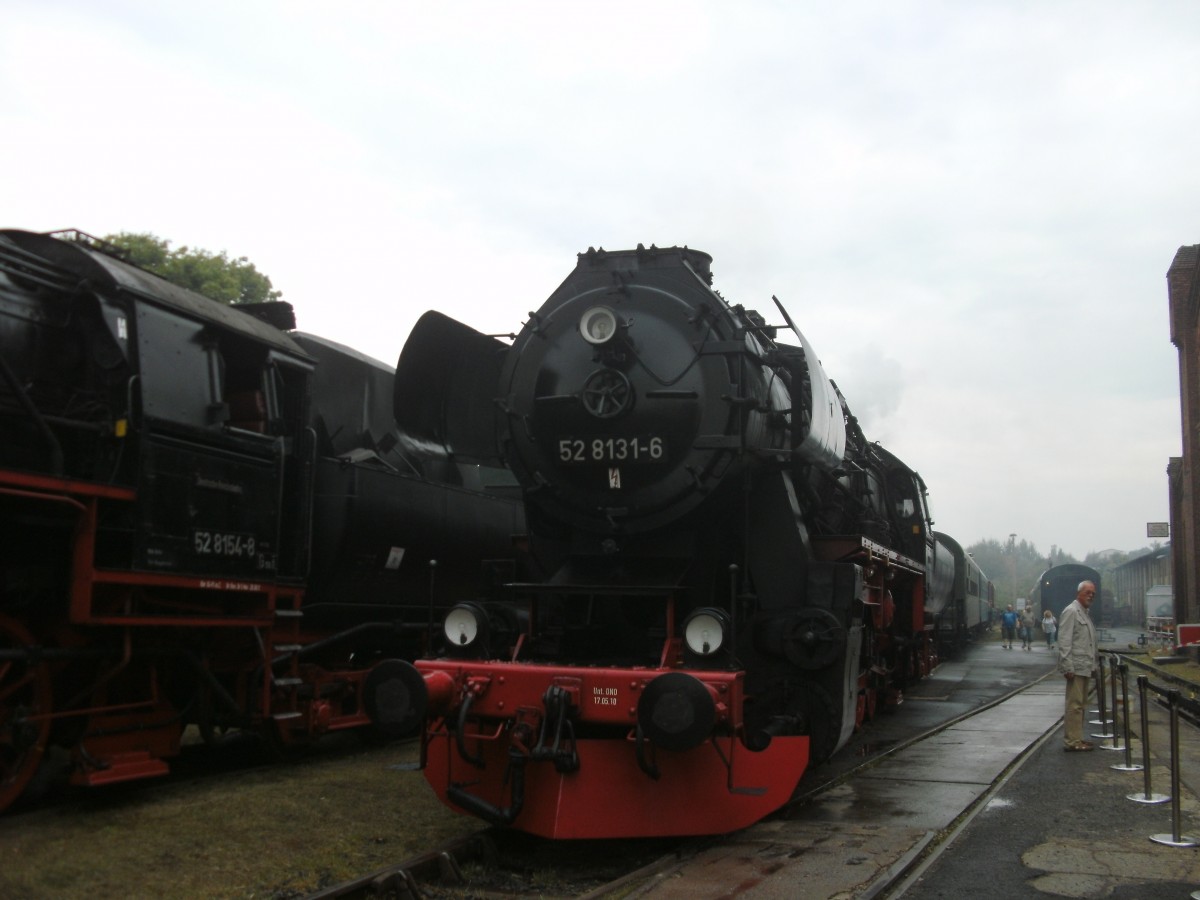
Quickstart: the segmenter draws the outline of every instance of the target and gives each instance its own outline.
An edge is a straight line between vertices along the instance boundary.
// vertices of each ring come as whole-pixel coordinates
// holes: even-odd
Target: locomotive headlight
[[[456,655],[473,655],[483,652],[487,644],[488,621],[486,611],[476,603],[461,603],[450,609],[443,621],[443,629],[447,644],[447,651]]]
[[[585,340],[591,344],[598,346],[606,343],[616,335],[618,328],[617,316],[608,307],[598,306],[587,310],[580,319],[580,331]]]
[[[684,642],[690,652],[700,657],[712,657],[725,647],[730,626],[729,617],[725,611],[712,608],[704,608],[693,611],[684,622],[683,629]]]

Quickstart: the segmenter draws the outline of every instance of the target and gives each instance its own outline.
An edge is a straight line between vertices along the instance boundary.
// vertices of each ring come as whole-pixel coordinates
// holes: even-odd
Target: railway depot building
[[[1145,627],[1149,618],[1174,617],[1173,609],[1163,610],[1164,604],[1169,607],[1172,601],[1172,555],[1170,545],[1165,545],[1148,553],[1131,560],[1113,569],[1111,581],[1113,593],[1113,625],[1120,626]]]

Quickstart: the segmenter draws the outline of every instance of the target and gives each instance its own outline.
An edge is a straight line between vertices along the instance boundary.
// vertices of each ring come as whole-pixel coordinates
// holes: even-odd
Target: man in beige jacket
[[[1083,740],[1084,716],[1091,678],[1098,665],[1096,632],[1088,611],[1095,597],[1096,589],[1092,581],[1084,581],[1078,586],[1076,599],[1065,608],[1059,622],[1058,635],[1058,670],[1066,678],[1066,690],[1064,724],[1064,749],[1068,751],[1089,751],[1095,748],[1092,743]]]

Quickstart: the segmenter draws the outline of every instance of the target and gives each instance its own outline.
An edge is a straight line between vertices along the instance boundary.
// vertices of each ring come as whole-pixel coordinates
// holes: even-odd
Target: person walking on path
[[[1088,612],[1097,591],[1092,581],[1083,581],[1078,586],[1076,599],[1064,609],[1058,629],[1058,670],[1066,679],[1064,726],[1064,751],[1091,751],[1095,745],[1083,740],[1083,725],[1090,680],[1099,663],[1095,628]]]
[[[1045,610],[1040,624],[1043,631],[1048,649],[1052,648],[1055,643],[1057,628],[1057,621],[1050,609]]]
[[[1031,651],[1032,647],[1032,635],[1034,624],[1034,617],[1031,605],[1026,605],[1020,615],[1020,620],[1021,634],[1024,650]]]
[[[1006,649],[1012,649],[1013,639],[1014,641],[1018,617],[1012,604],[1009,604],[1006,609],[1001,618],[1002,632],[1002,646]]]

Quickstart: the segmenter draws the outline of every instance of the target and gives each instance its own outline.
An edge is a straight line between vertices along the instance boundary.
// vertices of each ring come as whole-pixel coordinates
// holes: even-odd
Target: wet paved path
[[[1046,679],[918,744],[898,750],[789,814],[749,828],[635,890],[629,896],[687,900],[711,898],[835,898],[903,896],[910,898],[1116,897],[1121,899],[1185,897],[1200,884],[1200,857],[1197,852],[1150,843],[1149,834],[1172,831],[1169,806],[1147,807],[1125,798],[1143,787],[1143,773],[1114,772],[1108,766],[1125,761],[1122,752],[1063,753],[1058,729],[1063,707],[1063,686],[1045,644],[1030,651],[1004,651],[997,642],[974,647],[965,661],[945,663],[915,690],[897,716],[934,715],[921,710],[938,703],[940,722],[979,707],[998,682],[1017,686],[1045,674]],[[1165,742],[1152,723],[1152,744],[1160,742],[1152,772],[1157,791],[1169,788]],[[950,835],[955,839],[909,886],[899,880],[900,873],[915,871],[923,853]],[[1200,773],[1200,739],[1187,739],[1181,768]],[[847,756],[813,774],[828,780],[855,763],[853,744]],[[859,739],[862,749],[887,738],[888,723],[874,723]],[[1185,790],[1184,831],[1200,829],[1195,802]]]

